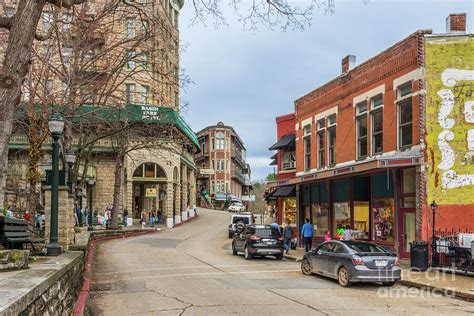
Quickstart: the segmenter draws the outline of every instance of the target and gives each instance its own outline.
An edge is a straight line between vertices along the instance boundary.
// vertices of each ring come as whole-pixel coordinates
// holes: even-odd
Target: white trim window
[[[69,32],[71,29],[72,24],[73,20],[73,15],[70,13],[65,13],[63,18],[63,31],[65,32]]]
[[[66,69],[69,69],[71,65],[73,50],[73,48],[71,47],[62,47],[61,52],[63,64]]]
[[[143,85],[141,87],[141,103],[147,105],[149,101],[149,86]]]
[[[141,65],[143,69],[147,69],[148,67],[148,53],[149,52],[145,51],[141,53]]]
[[[215,138],[215,150],[225,150],[225,137],[224,133],[220,132],[217,132]]]
[[[134,84],[126,84],[126,100],[128,104],[132,104],[135,103],[135,97],[136,85]]]
[[[398,148],[401,149],[406,148],[411,146],[413,141],[413,122],[412,89],[412,82],[410,81],[397,87],[397,102],[398,120],[397,118],[398,126]]]
[[[126,19],[127,37],[128,39],[132,38],[136,36],[136,18],[134,17],[130,17]]]
[[[367,101],[362,101],[356,105],[356,127],[357,149],[357,159],[362,159],[366,158],[368,153],[367,130]]]
[[[304,153],[304,170],[308,172],[311,168],[311,125],[309,124],[305,126],[304,127],[304,135],[303,139]]]
[[[325,135],[326,123],[324,118],[317,122],[317,135],[316,133],[317,139],[318,160],[318,168],[322,168],[326,165],[325,160]]]
[[[337,116],[338,115],[334,114],[327,118],[327,122],[328,154],[328,162],[329,166],[332,166],[336,164],[336,132],[337,120]]]
[[[371,103],[371,151],[372,155],[376,155],[383,152],[383,94],[380,94],[370,99]]]
[[[132,70],[135,69],[136,65],[135,59],[136,55],[136,52],[133,50],[131,50],[127,52],[127,68]]]

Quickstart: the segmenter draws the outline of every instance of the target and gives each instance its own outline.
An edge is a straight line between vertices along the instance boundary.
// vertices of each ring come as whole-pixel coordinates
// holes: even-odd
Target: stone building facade
[[[112,121],[132,122],[139,127],[141,122],[151,129],[166,125],[175,136],[169,137],[156,132],[147,146],[136,145],[145,142],[142,136],[128,137],[121,185],[120,211],[126,208],[134,219],[140,218],[142,212],[160,210],[168,226],[180,223],[184,211],[196,202],[194,153],[199,150],[196,136],[180,116],[179,93],[179,12],[183,5],[183,0],[157,0],[145,2],[138,1],[131,5],[119,2],[112,11],[108,1],[87,2],[78,6],[73,10],[61,10],[58,16],[46,6],[38,29],[38,33],[46,33],[53,27],[57,35],[44,42],[36,42],[29,76],[23,87],[23,104],[25,108],[33,102],[59,112],[65,117],[67,131],[61,140],[63,153],[68,149],[81,150],[85,139],[82,134],[90,132],[89,139],[94,136],[94,131],[77,130],[84,120],[100,113],[103,124],[113,126]],[[112,137],[101,137],[90,146],[91,152],[85,161],[82,155],[73,167],[77,176],[71,192],[77,202],[84,208],[89,205],[88,196],[92,192],[93,208],[104,209],[113,202],[116,161],[118,146]],[[15,128],[10,143],[6,203],[25,210],[28,183],[26,173],[30,145],[26,129]],[[46,184],[47,169],[51,169],[51,140],[48,135],[42,146],[43,154],[39,167],[42,181]],[[4,16],[14,14],[17,2],[7,0],[0,10]],[[95,183],[91,190],[85,185],[83,176],[94,179]],[[64,174],[62,184],[71,180],[68,176],[67,166],[63,165]],[[122,110],[127,117],[117,116],[111,111]],[[42,205],[46,205],[43,185],[41,189]],[[45,114],[46,120],[51,111],[47,110]],[[0,59],[4,48],[1,44]]]

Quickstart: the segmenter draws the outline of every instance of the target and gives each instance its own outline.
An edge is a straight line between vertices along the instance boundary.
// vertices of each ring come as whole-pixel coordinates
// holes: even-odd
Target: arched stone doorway
[[[167,204],[166,206],[167,186],[167,175],[163,168],[158,164],[150,162],[146,162],[138,166],[134,171],[132,175],[133,185],[133,198],[132,202],[133,210],[133,218],[141,218],[142,212],[146,212],[146,214],[153,210],[157,211],[161,210],[162,215],[166,217]]]

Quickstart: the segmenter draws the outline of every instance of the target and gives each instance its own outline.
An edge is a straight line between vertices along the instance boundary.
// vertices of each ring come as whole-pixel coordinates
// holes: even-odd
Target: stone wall
[[[0,288],[9,290],[0,296],[0,315],[69,315],[72,311],[77,297],[83,283],[84,259],[85,258],[83,252],[69,252],[54,258],[42,264],[34,266],[30,269],[0,280]]]
[[[72,195],[70,196],[68,192],[68,188],[60,185],[58,195],[58,243],[62,246],[64,251],[67,251],[70,244],[74,243],[74,228],[75,224],[74,209],[74,203]],[[49,240],[50,228],[50,224],[51,216],[50,218],[51,202],[51,187],[46,185],[45,190],[45,214],[46,218],[45,227],[45,235],[48,241]]]

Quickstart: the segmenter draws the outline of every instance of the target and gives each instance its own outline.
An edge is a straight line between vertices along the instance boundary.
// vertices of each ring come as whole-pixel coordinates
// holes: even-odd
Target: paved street
[[[354,285],[349,288],[342,288],[334,281],[317,277],[304,276],[300,271],[299,263],[283,260],[266,259],[244,260],[242,256],[231,256],[230,241],[226,236],[229,213],[209,210],[201,210],[199,218],[177,228],[150,235],[106,242],[98,246],[93,267],[94,275],[91,296],[91,313],[109,315],[225,315],[229,314],[262,315],[284,314],[289,315],[346,315],[350,313],[370,315],[390,314],[411,315],[466,315],[474,313],[474,304],[421,291],[398,285],[391,289],[375,285]]]

